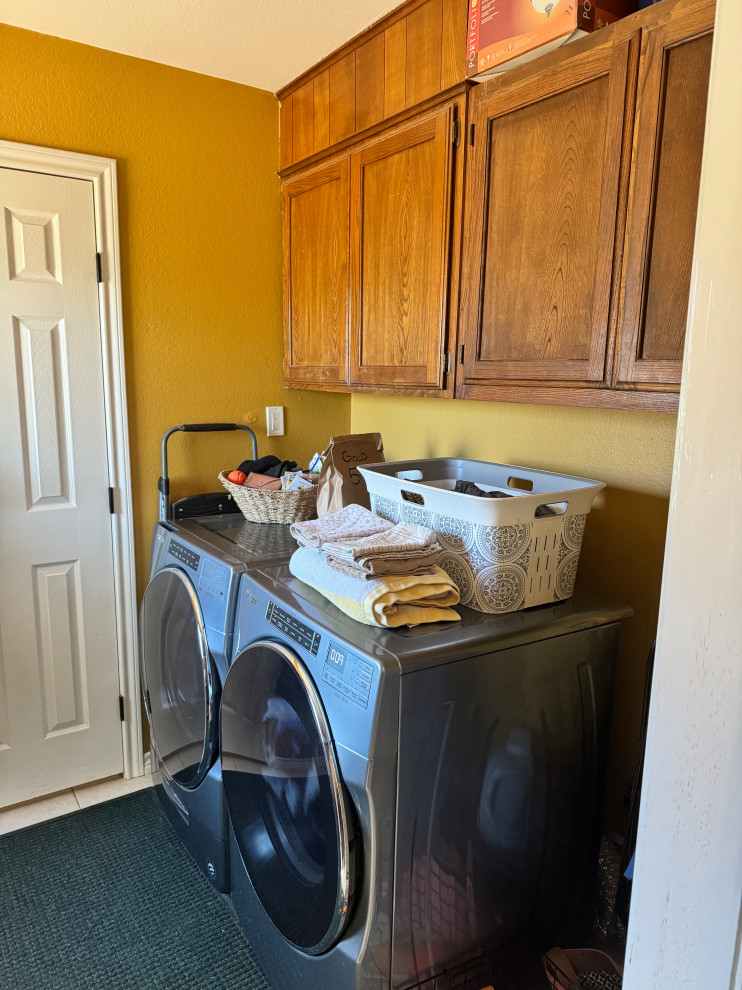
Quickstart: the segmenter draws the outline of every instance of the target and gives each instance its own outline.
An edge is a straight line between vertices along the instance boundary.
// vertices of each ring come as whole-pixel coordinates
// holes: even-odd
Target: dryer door
[[[316,688],[299,658],[288,647],[262,640],[242,651],[234,660],[224,684],[221,711],[221,738],[223,783],[233,831],[253,887],[271,921],[288,941],[309,954],[323,953],[339,939],[350,915],[357,869],[354,819],[351,802],[343,786],[327,719]]]
[[[218,676],[208,650],[204,624],[196,592],[188,577],[177,568],[168,567],[155,574],[145,592],[140,613],[140,655],[144,697],[151,730],[151,745],[169,774],[183,787],[191,789],[199,785],[214,762],[217,750],[217,725],[219,694]]]

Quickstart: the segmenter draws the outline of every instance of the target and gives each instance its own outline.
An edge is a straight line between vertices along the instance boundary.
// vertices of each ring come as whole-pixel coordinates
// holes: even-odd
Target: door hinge
[[[108,490],[109,508],[110,514],[115,514],[114,497],[114,491],[113,487],[109,487]]]
[[[453,121],[453,134],[452,139],[454,147],[458,148],[460,144],[461,140],[461,123],[458,118]]]
[[[475,125],[472,123],[470,126],[469,142],[471,146],[474,146],[475,140]]]
[[[459,349],[459,364],[463,365],[464,361],[464,345],[462,344]]]
[[[120,719],[123,723],[125,720],[125,716],[124,697],[119,695],[119,707]]]
[[[451,350],[446,350],[444,357],[444,374],[450,374],[451,368]]]
[[[96,274],[98,283],[103,283],[102,268],[102,257],[100,252],[96,252]]]

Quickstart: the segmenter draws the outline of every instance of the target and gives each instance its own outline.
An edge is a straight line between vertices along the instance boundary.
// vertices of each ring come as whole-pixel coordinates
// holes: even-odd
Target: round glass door
[[[301,661],[288,649],[273,642],[257,642],[240,653],[231,666],[223,689],[220,721],[223,783],[233,831],[252,885],[265,910],[281,934],[294,945],[312,955],[324,952],[338,940],[350,916],[356,872],[353,809],[342,782],[327,721],[319,696]]]
[[[195,590],[186,575],[177,568],[165,568],[153,577],[145,592],[140,613],[140,641],[142,676],[146,707],[151,729],[151,743],[160,761],[173,779],[186,788],[193,788],[200,784],[216,758],[219,689],[217,677],[208,651],[204,624]]]

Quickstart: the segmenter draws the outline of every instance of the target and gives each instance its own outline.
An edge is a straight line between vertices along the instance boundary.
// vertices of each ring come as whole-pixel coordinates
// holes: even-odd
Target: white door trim
[[[93,188],[97,247],[101,255],[103,280],[99,285],[99,295],[109,478],[114,494],[114,512],[111,517],[120,693],[124,699],[126,717],[122,724],[123,769],[125,778],[143,775],[144,769],[138,663],[138,638],[133,529],[121,296],[121,274],[119,244],[116,160],[9,142],[0,141],[0,167],[5,167],[91,181]]]
[[[624,990],[742,990],[741,942],[742,866],[742,792],[740,766],[742,751],[742,592],[740,491],[742,487],[742,393],[739,386],[742,361],[742,116],[740,112],[742,8],[738,0],[717,0],[700,193],[653,685],[624,981]]]

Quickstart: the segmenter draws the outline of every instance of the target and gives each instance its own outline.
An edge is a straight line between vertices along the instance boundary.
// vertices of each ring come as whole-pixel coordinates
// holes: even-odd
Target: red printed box
[[[467,78],[481,78],[500,73],[549,51],[567,42],[592,32],[637,10],[638,0],[561,0],[469,0],[469,13],[467,43]]]

